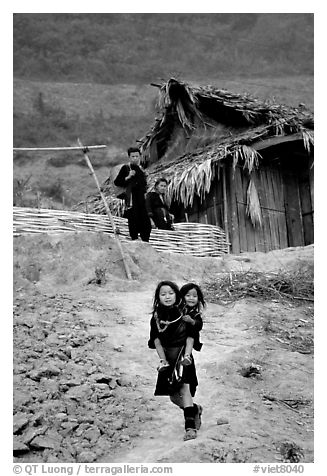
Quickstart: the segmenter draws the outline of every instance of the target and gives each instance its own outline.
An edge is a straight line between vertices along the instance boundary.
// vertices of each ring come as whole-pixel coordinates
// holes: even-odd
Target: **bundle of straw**
[[[259,271],[233,272],[221,274],[219,277],[205,283],[204,286],[206,293],[211,302],[232,302],[242,298],[251,297],[262,299],[276,299],[280,300],[289,299],[293,299],[307,301],[313,301],[314,296],[313,275],[313,269],[309,266],[303,266],[297,270],[288,271],[282,270],[274,272],[266,273]]]

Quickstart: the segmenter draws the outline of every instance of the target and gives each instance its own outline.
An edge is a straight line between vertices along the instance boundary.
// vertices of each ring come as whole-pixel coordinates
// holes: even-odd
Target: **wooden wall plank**
[[[284,194],[284,188],[281,174],[279,168],[273,168],[274,172],[273,177],[272,184],[274,196],[274,201],[276,205],[276,209],[280,212],[276,212],[277,218],[278,231],[279,239],[279,248],[282,249],[288,247],[288,243],[286,221],[286,216]]]
[[[246,208],[243,191],[243,185],[241,176],[243,172],[240,167],[236,167],[235,172],[235,191],[237,207],[238,215],[239,234],[240,246],[240,252],[249,251],[255,251],[252,247],[250,242],[248,241],[246,219],[247,221],[246,212]]]
[[[310,188],[311,198],[312,210],[314,213],[314,172],[313,159],[311,159],[309,165],[309,176]]]
[[[264,252],[266,251],[265,246],[265,238],[263,225],[261,226],[256,224],[255,229],[255,245],[256,251]],[[262,206],[261,193],[261,187],[262,189],[260,182],[261,179],[259,174],[257,170],[253,172],[252,173],[253,178],[258,194],[259,198],[260,206]],[[262,209],[261,212],[262,214]]]
[[[268,251],[275,249],[275,243],[274,245],[275,239],[274,229],[273,224],[274,226],[273,220],[271,216],[271,207],[270,202],[271,204],[270,195],[270,189],[268,183],[268,179],[266,171],[267,170],[263,167],[262,166],[261,174],[263,182],[263,185],[265,193],[265,213],[267,224],[268,233],[269,241],[269,246]]]
[[[278,213],[274,196],[272,183],[274,179],[273,176],[273,169],[270,167],[264,167],[264,173],[266,177],[267,188],[266,192],[267,202],[269,221],[271,233],[271,249],[279,249],[280,245],[279,243],[278,222]]]
[[[288,237],[289,246],[304,246],[304,242],[302,220],[300,204],[299,191],[298,179],[295,173],[295,170],[285,169],[283,175],[284,180],[284,184],[286,217]]]
[[[229,237],[231,244],[231,252],[235,254],[240,253],[240,243],[238,230],[239,230],[238,216],[236,199],[235,188],[235,182],[234,177],[233,170],[232,166],[226,166],[226,182],[228,206],[228,222],[230,227],[229,230]]]
[[[301,207],[302,221],[303,225],[304,241],[305,246],[314,242],[313,212],[311,200],[310,184],[309,167],[304,167],[299,170],[299,191]]]
[[[262,171],[262,167],[258,171],[258,177],[259,179],[257,184],[257,188],[260,202],[261,206],[262,218],[262,224],[263,234],[264,248],[265,252],[271,251],[271,240],[269,220],[267,208],[266,187],[265,180],[265,176]]]
[[[217,204],[216,195],[214,195],[213,200],[214,205],[213,206],[213,218],[215,226],[219,226],[218,209]]]
[[[216,173],[215,183],[213,184],[214,194],[214,206],[216,210],[215,210],[214,214],[215,218],[215,223],[216,221],[218,222],[218,226],[222,227],[224,229],[225,228],[224,219],[224,207],[223,190],[223,186],[222,171],[223,170],[219,169]]]
[[[207,212],[208,224],[212,224],[215,225],[215,220],[214,207],[212,206],[208,208],[207,207],[206,214]]]
[[[302,218],[303,222],[304,238],[304,245],[308,245],[314,243],[314,229],[313,224],[312,215],[310,212],[310,215],[304,215]]]
[[[251,245],[251,249],[253,248],[254,251],[264,251],[264,247],[262,246],[262,242],[263,234],[262,227],[258,224],[253,225],[251,220],[245,209],[246,217],[246,225],[248,240]],[[247,190],[249,185],[250,179],[247,175],[243,175],[243,195],[245,203],[247,204]],[[253,182],[255,186],[258,194],[257,183],[257,179],[255,173],[251,174]]]
[[[244,212],[246,232],[248,247],[248,251],[257,251],[256,240],[256,229],[253,225],[251,220],[246,211],[247,199],[247,191],[250,179],[247,173],[242,170],[241,176],[242,190],[244,206]]]

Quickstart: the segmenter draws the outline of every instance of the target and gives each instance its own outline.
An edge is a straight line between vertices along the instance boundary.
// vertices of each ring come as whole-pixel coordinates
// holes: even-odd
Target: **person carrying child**
[[[154,395],[168,395],[172,403],[176,405],[183,410],[185,422],[185,441],[196,438],[201,422],[202,407],[193,402],[198,384],[195,365],[193,357],[188,365],[183,365],[185,348],[188,338],[193,339],[189,344],[188,350],[191,356],[193,346],[196,347],[196,333],[192,332],[191,323],[186,319],[182,310],[183,302],[177,284],[171,281],[161,281],[157,286],[154,296],[152,317],[150,323],[150,337],[148,343],[149,348],[156,350],[160,360],[156,385]]]

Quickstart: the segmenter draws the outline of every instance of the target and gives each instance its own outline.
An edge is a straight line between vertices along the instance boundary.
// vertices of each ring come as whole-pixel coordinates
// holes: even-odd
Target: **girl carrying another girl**
[[[193,399],[198,383],[194,361],[191,349],[200,350],[199,333],[202,327],[202,320],[199,312],[191,317],[190,312],[196,304],[189,306],[184,300],[176,283],[169,281],[161,281],[155,291],[152,316],[150,323],[150,338],[148,342],[149,348],[156,350],[160,360],[158,368],[158,375],[154,395],[168,395],[172,403],[183,409],[185,422],[185,441],[196,438],[201,422],[202,407],[194,403]],[[203,294],[201,298],[204,306]],[[184,355],[187,349],[188,356]]]

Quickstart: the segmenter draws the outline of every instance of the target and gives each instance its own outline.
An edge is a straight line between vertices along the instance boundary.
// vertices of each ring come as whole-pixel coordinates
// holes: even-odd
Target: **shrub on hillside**
[[[61,201],[64,195],[64,188],[61,180],[57,178],[57,181],[50,183],[44,184],[40,184],[39,186],[39,190],[46,196],[58,201]]]

